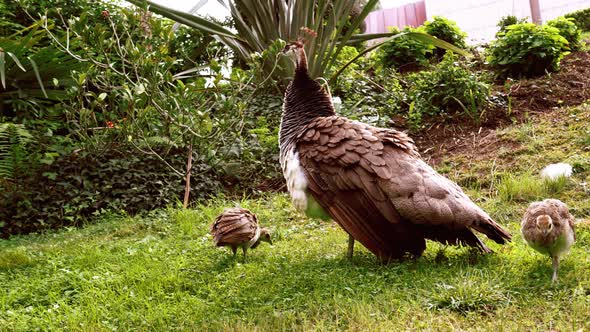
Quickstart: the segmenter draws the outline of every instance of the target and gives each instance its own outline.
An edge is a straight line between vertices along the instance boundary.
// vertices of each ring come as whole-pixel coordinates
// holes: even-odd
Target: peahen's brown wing
[[[210,229],[214,242],[217,246],[234,245],[238,245],[250,241],[255,236],[258,225],[256,215],[246,209],[238,208],[225,209],[226,210],[216,218]]]
[[[316,118],[299,138],[297,146],[300,161],[309,183],[308,190],[326,211],[350,234],[378,256],[384,259],[400,257],[405,253],[420,255],[425,247],[425,238],[452,244],[461,243],[478,247],[485,251],[490,251],[469,229],[474,228],[499,243],[504,243],[511,236],[469,199],[456,184],[440,175],[420,159],[411,139],[404,133],[392,130],[378,128],[336,116]]]

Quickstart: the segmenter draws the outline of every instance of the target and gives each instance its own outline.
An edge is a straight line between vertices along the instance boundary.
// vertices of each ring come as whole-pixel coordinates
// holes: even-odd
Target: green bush
[[[434,16],[433,21],[426,21],[422,27],[423,31],[431,35],[440,39],[448,42],[456,46],[461,48],[465,48],[466,46],[465,40],[468,35],[460,29],[455,22],[440,16]],[[441,57],[445,54],[445,49],[437,48],[435,52],[437,56]]]
[[[580,42],[581,34],[581,30],[577,26],[574,19],[572,18],[559,17],[546,23],[546,25],[554,27],[558,29],[561,36],[567,40],[569,44],[569,49],[574,50],[579,49],[581,45]]]
[[[590,31],[590,8],[589,8],[581,10],[575,12],[564,15],[567,18],[573,18],[575,21],[575,23],[578,27],[579,28],[584,31]]]
[[[44,166],[31,176],[13,182],[0,192],[0,237],[15,234],[73,225],[78,225],[96,215],[109,210],[118,211],[125,211],[132,214],[170,205],[180,201],[184,190],[184,178],[174,173],[154,155],[140,153],[132,147],[115,146],[108,150],[93,154],[81,152],[62,157],[50,165]],[[219,190],[221,185],[213,170],[202,162],[195,151],[195,159],[192,170],[191,189],[191,196],[193,200],[205,198]],[[166,152],[158,151],[168,163],[177,168],[182,168],[186,163],[186,151],[176,149]]]
[[[505,33],[508,26],[516,24],[526,23],[526,18],[519,19],[515,16],[513,15],[509,15],[501,18],[499,22],[495,25],[499,28],[498,32],[496,33],[496,37],[498,37],[500,33]]]
[[[348,67],[338,78],[332,91],[333,95],[341,98],[342,108],[339,112],[345,116],[383,127],[393,115],[399,115],[403,107],[405,95],[395,70],[390,68],[383,68],[380,64],[377,52],[368,57],[362,57]],[[344,47],[339,56],[336,67],[340,66],[357,55],[358,51],[352,47]]]
[[[406,36],[402,36],[394,39],[381,46],[379,51],[379,58],[382,65],[387,68],[394,68],[398,70],[403,70],[408,68],[412,69],[416,67],[422,67],[428,64],[428,59],[431,55],[434,49],[434,46],[422,42]],[[416,28],[406,27],[402,32],[409,32],[416,31]],[[400,32],[398,29],[394,28],[391,32]]]
[[[560,35],[558,29],[547,25],[539,26],[532,23],[524,23],[508,26],[505,33],[500,33],[497,39],[493,41],[487,51],[487,60],[492,66],[498,70],[501,76],[511,75],[516,77],[523,76],[530,77],[544,74],[547,71],[556,71],[559,67],[560,60],[566,54],[565,49],[568,43],[566,39]]]
[[[430,71],[424,71],[410,75],[406,78],[409,83],[408,98],[410,105],[409,117],[410,123],[417,127],[422,121],[423,115],[434,116],[444,114],[460,113],[468,115],[478,121],[489,96],[490,88],[488,84],[484,82],[481,76],[467,68],[466,64],[458,61],[458,57],[451,52],[447,52],[440,63]]]
[[[221,73],[227,57],[210,51],[206,36],[193,40],[183,32],[172,34],[172,23],[135,8],[119,7],[97,15],[89,12],[66,22],[72,38],[67,42],[58,27],[65,22],[57,22],[52,29],[53,43],[59,47],[38,61],[49,94],[51,88],[60,92],[62,97],[49,106],[46,98],[39,103],[21,91],[9,94],[15,98],[15,105],[33,103],[39,110],[24,112],[8,103],[0,88],[5,106],[0,112],[0,121],[10,121],[31,132],[35,144],[26,144],[27,151],[14,157],[18,144],[9,138],[14,134],[0,136],[0,229],[0,233],[7,234],[77,224],[102,211],[124,209],[131,214],[176,202],[183,191],[187,149],[191,145],[194,156],[191,197],[205,197],[223,185],[242,191],[250,191],[258,181],[278,174],[276,147],[281,98],[271,106],[252,109],[255,87],[250,84],[251,76],[225,78]],[[12,69],[20,74],[21,70],[7,56],[7,87],[22,89],[36,87],[31,84],[13,84]],[[16,42],[0,44],[18,56],[26,67],[27,53],[21,57]],[[201,75],[201,68],[181,71],[186,68],[205,64],[208,68],[206,75]],[[188,59],[196,48],[201,48],[203,57]],[[58,66],[60,57],[71,60],[67,66]],[[26,79],[36,82],[35,75],[28,69]],[[44,36],[44,31],[38,29],[33,37]],[[87,61],[78,62],[72,54]],[[111,151],[114,145],[122,153]],[[53,70],[44,75],[43,68]],[[24,43],[29,39],[17,38]]]
[[[4,0],[0,5],[0,36],[8,36],[27,26],[31,25],[41,17],[46,15],[49,20],[57,22],[61,22],[62,18],[66,21],[71,18],[75,18],[79,16],[83,13],[92,13],[92,15],[100,15],[101,11],[113,9],[114,5],[110,1],[96,0]]]

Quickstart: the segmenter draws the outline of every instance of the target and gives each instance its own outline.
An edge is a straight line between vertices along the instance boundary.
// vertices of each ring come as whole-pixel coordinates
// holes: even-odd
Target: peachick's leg
[[[553,256],[552,259],[553,273],[552,278],[552,282],[556,282],[558,278],[557,276],[559,261],[559,256]]]
[[[243,252],[243,262],[246,262],[246,253],[247,249],[244,245],[242,248]]]
[[[348,244],[348,250],[347,255],[348,259],[352,259],[353,255],[354,244],[355,242],[354,237],[353,239],[352,235],[349,235]]]
[[[231,249],[233,254],[233,258],[235,261],[237,252],[237,247],[233,246],[231,246]]]

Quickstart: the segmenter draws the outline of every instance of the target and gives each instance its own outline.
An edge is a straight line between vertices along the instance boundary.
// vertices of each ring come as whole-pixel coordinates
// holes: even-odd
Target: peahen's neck
[[[309,77],[305,52],[301,47],[296,54],[296,67],[293,81],[290,83],[285,93],[280,133],[280,140],[281,150],[292,144],[298,135],[303,131],[304,127],[317,117],[336,115],[334,109],[330,96],[324,90],[320,84]]]

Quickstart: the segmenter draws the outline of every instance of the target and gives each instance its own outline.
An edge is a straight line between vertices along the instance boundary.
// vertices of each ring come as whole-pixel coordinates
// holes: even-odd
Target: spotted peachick
[[[295,68],[294,78],[285,93],[279,141],[280,145],[280,162],[294,206],[300,211],[313,216],[328,216],[337,222],[348,234],[367,248],[384,262],[410,255],[416,257],[422,254],[426,246],[426,238],[448,244],[461,244],[479,248],[483,253],[491,251],[471,230],[479,231],[498,243],[503,244],[511,239],[511,235],[491,219],[489,215],[471,201],[456,184],[439,174],[421,159],[413,142],[405,133],[391,129],[379,128],[336,115],[330,97],[319,83],[309,77],[304,45],[300,40],[287,45],[283,51],[294,58]]]
[[[256,215],[248,210],[240,208],[229,208],[218,216],[210,227],[210,231],[213,237],[214,244],[217,246],[229,246],[231,249],[235,258],[237,251],[237,247],[242,248],[244,262],[246,258],[246,253],[249,248],[255,248],[259,245],[261,241],[272,243],[269,231],[265,228],[260,227]]]
[[[566,205],[558,199],[546,199],[542,201],[531,203],[522,219],[521,226],[521,232],[524,239],[532,248],[541,253],[549,255],[552,259],[553,270],[552,281],[556,283],[560,256],[567,252],[575,241],[574,218],[570,213]]]

